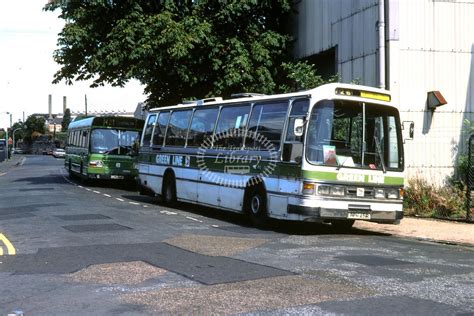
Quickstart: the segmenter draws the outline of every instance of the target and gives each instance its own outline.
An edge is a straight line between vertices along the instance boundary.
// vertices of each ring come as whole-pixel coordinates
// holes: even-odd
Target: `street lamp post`
[[[9,137],[8,136],[8,128],[7,126],[6,133],[6,137],[5,142],[6,140],[7,155],[7,159],[9,159],[9,155],[8,142]],[[8,112],[4,112],[0,113],[1,114],[5,114],[10,115],[10,129],[11,127],[12,117],[12,113]]]
[[[14,130],[12,134],[13,134],[13,150],[14,150],[16,149],[15,144],[15,132],[22,129],[23,128],[18,128]]]

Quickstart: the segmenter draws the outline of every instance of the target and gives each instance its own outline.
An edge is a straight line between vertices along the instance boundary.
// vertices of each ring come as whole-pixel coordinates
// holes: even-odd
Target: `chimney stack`
[[[65,114],[67,107],[67,97],[65,96],[63,96],[63,115]]]
[[[49,119],[52,119],[52,96],[50,93],[48,96],[48,109]]]

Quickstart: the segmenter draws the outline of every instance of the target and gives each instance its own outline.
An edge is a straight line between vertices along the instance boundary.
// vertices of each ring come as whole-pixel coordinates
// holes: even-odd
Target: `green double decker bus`
[[[132,180],[138,175],[134,165],[134,146],[138,139],[144,124],[143,120],[128,117],[112,116],[105,116],[103,117],[88,117],[74,120],[68,127],[68,135],[66,147],[65,166],[70,176],[79,176],[82,180],[95,179],[117,179]]]

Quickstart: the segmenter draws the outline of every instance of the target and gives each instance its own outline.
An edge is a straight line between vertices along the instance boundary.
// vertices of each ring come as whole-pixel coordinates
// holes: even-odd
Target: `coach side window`
[[[214,130],[215,125],[218,114],[218,108],[209,108],[205,109],[199,109],[195,110],[194,114],[188,134],[187,139],[187,147],[198,147],[205,144],[203,143],[207,140],[211,141],[210,137],[211,137]]]
[[[73,143],[74,147],[77,147],[78,145],[77,138],[78,140],[78,132],[76,129],[73,133]]]
[[[192,110],[185,110],[183,111],[173,111],[171,116],[170,121],[166,135],[165,146],[184,146],[186,142],[186,137],[190,119],[192,114]]]
[[[152,138],[153,128],[155,123],[156,117],[156,115],[150,115],[148,118],[144,131],[144,133],[142,141],[142,146],[150,146],[151,138]]]
[[[290,116],[289,116],[287,132],[285,141],[290,142],[303,142],[303,136],[296,136],[294,133],[295,120],[299,119],[303,119],[307,116],[309,107],[309,99],[301,99],[299,100],[295,100],[292,105]]]
[[[250,104],[245,105],[223,107],[220,114],[217,125],[215,134],[214,147],[221,148],[230,148],[237,149],[242,147],[243,141],[243,136],[247,124],[250,108]]]
[[[308,113],[309,107],[309,99],[300,99],[293,101],[290,114],[288,118],[287,130],[284,142],[282,153],[282,160],[287,162],[298,163],[302,162],[303,147],[303,143],[304,135],[300,133],[295,134],[295,127],[300,126],[305,119]],[[304,131],[304,122],[302,128]]]
[[[153,141],[153,145],[162,146],[165,136],[166,131],[166,127],[168,123],[170,114],[169,111],[167,112],[160,112],[155,129],[155,131]]]
[[[85,130],[80,130],[79,132],[78,139],[79,137],[78,142],[79,147],[83,147],[83,131]]]
[[[248,131],[245,144],[245,148],[252,150],[278,150],[280,146],[280,141],[285,120],[287,115],[288,105],[288,101],[279,101],[281,102],[276,102],[260,104],[255,105],[252,112],[248,127]]]

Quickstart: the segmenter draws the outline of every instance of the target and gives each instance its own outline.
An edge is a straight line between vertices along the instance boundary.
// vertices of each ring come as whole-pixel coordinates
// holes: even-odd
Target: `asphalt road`
[[[25,163],[0,175],[0,253],[0,315],[19,309],[27,315],[152,314],[257,314],[440,315],[474,315],[474,248],[429,243],[355,230],[343,235],[321,225],[274,222],[267,231],[249,227],[244,217],[191,205],[179,205],[175,208],[165,207],[152,198],[139,196],[132,187],[104,182],[86,186],[68,178],[62,167],[63,161],[49,156],[27,156]]]

